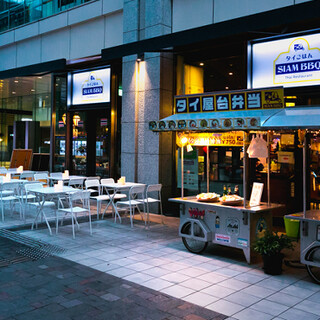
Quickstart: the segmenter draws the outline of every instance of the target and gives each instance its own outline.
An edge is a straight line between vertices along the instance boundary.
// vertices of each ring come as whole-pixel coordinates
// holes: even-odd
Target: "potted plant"
[[[282,273],[282,263],[284,255],[281,251],[284,249],[293,249],[293,245],[292,240],[283,234],[279,235],[275,232],[266,231],[263,237],[259,238],[253,245],[253,250],[257,252],[262,255],[263,262],[264,266],[263,267],[265,274],[278,275]]]

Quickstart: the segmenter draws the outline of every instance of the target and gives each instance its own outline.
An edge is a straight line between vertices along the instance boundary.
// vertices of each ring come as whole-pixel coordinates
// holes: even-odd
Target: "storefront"
[[[79,175],[97,175],[103,177],[117,176],[120,175],[120,128],[118,124],[120,118],[121,102],[120,78],[114,67],[110,66],[103,66],[94,68],[77,70],[70,72],[63,78],[56,77],[56,97],[63,95],[66,99],[64,104],[56,104],[55,114],[54,151],[54,171],[63,171],[66,167],[72,172]],[[65,90],[62,94],[58,89],[63,81]]]
[[[10,75],[16,73],[23,76],[7,78],[2,74],[1,87],[1,153],[0,157],[1,165],[9,167],[12,149],[32,149],[34,154],[40,154],[46,162],[32,169],[37,170],[47,170],[55,172],[63,171],[67,169],[71,172],[82,175],[98,175],[102,177],[120,176],[120,130],[119,121],[121,114],[121,67],[116,63],[111,66],[98,64],[67,62],[56,70],[47,70],[43,72],[36,72],[42,66],[27,70],[16,69],[10,72]]]

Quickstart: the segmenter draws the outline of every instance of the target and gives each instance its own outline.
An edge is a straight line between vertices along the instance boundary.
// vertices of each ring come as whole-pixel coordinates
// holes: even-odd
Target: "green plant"
[[[259,238],[253,245],[253,250],[257,252],[262,255],[273,256],[273,255],[277,255],[281,253],[282,249],[292,249],[292,251],[294,247],[291,239],[286,236],[287,235],[281,234],[279,237],[278,233],[274,232],[266,231],[263,237]]]

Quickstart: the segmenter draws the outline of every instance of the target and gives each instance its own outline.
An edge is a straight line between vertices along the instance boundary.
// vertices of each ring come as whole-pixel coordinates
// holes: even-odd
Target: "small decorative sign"
[[[256,206],[260,205],[261,198],[263,190],[264,183],[260,183],[254,182],[253,185],[250,200],[249,205],[251,206],[249,207]]]
[[[244,247],[248,247],[248,240],[246,239],[238,238],[237,241],[238,246]]]
[[[230,243],[231,241],[231,240],[230,236],[226,235],[219,234],[215,234],[215,241],[225,243]]]
[[[227,232],[229,235],[233,234],[238,235],[239,233],[239,226],[240,224],[239,219],[233,218],[228,218],[226,222],[227,226]]]

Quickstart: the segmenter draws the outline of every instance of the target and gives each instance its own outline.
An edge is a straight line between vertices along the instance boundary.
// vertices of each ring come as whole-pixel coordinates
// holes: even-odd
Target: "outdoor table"
[[[65,182],[69,182],[70,179],[82,179],[84,180],[88,177],[84,176],[74,175],[70,175],[67,177],[55,177],[49,176],[49,180],[51,180],[53,184],[55,180],[56,181],[62,180],[65,184]]]
[[[168,201],[180,203],[180,221],[179,234],[182,238],[185,245],[189,251],[199,253],[205,249],[208,243],[213,243],[240,249],[242,250],[248,263],[251,263],[253,252],[251,247],[253,242],[263,234],[265,230],[272,228],[272,211],[284,207],[280,204],[272,204],[262,203],[259,205],[250,207],[241,205],[236,206],[226,205],[219,202],[198,202],[195,196],[180,198],[172,198]]]
[[[54,198],[58,198],[62,196],[66,196],[69,193],[74,191],[75,189],[71,187],[65,186],[61,187],[63,188],[51,187],[42,188],[36,187],[28,190],[33,193],[37,196],[39,205],[37,214],[32,224],[31,230],[32,229],[33,230],[34,225],[36,222],[40,213],[43,217],[44,218],[46,223],[49,230],[50,235],[52,235],[52,233],[50,225],[44,211],[44,205],[46,200],[51,200]]]
[[[115,195],[119,192],[123,191],[128,190],[133,186],[141,186],[146,184],[130,182],[125,182],[124,184],[118,183],[109,183],[101,184],[101,187],[105,188],[105,189],[108,194],[110,198],[110,200],[103,213],[103,216],[111,203],[111,205],[115,213],[119,218],[120,222],[121,220],[121,218],[118,211],[114,201]],[[109,189],[113,191],[113,193],[109,193]]]

